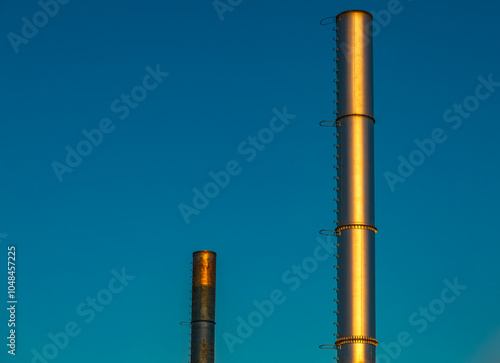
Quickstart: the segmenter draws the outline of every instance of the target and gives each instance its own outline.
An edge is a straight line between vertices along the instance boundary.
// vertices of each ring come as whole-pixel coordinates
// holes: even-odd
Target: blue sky
[[[318,121],[333,118],[332,26],[319,26],[320,19],[350,9],[371,10],[380,29],[374,39],[375,133],[377,330],[379,362],[497,362],[500,332],[498,262],[500,234],[495,227],[498,222],[498,109],[500,94],[499,5],[491,2],[371,1],[219,1],[186,2],[156,1],[129,2],[7,1],[0,3],[1,64],[0,111],[0,249],[7,260],[7,246],[16,245],[18,289],[16,358],[8,355],[5,343],[0,354],[2,362],[37,362],[36,351],[48,354],[47,362],[188,362],[189,329],[178,324],[189,320],[191,252],[205,248],[218,252],[216,362],[332,362],[333,351],[317,349],[318,344],[334,343],[334,259],[318,239],[318,230],[333,227],[333,137],[330,129],[318,127]],[[274,303],[264,316],[257,307],[270,298]],[[6,338],[8,314],[5,310],[0,326]],[[254,328],[245,330],[238,325],[248,324],[249,316]],[[51,351],[51,336],[61,347]],[[238,343],[226,343],[230,335],[238,337]],[[309,272],[297,275],[295,265]]]

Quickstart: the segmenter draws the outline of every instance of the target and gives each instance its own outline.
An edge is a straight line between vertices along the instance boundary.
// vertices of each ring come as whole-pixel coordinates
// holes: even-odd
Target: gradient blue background
[[[0,362],[31,362],[31,349],[41,350],[50,341],[46,334],[60,332],[68,321],[76,321],[82,330],[52,362],[188,362],[189,329],[178,324],[189,319],[190,264],[193,250],[210,249],[218,252],[216,362],[333,362],[333,351],[318,350],[317,345],[334,342],[334,258],[327,259],[295,292],[281,279],[284,272],[313,254],[319,229],[333,227],[333,137],[330,129],[318,127],[318,121],[333,118],[332,26],[319,26],[319,19],[355,8],[378,12],[388,7],[387,1],[244,1],[220,20],[210,1],[70,2],[15,54],[6,36],[10,32],[20,33],[22,16],[30,18],[40,9],[36,1],[3,1],[0,5],[0,169],[0,233],[9,234],[0,245],[5,261],[7,245],[18,246],[18,342],[16,358],[9,356],[3,339]],[[390,362],[494,363],[500,355],[499,271],[498,182],[499,89],[492,93],[455,131],[442,119],[445,111],[474,93],[480,75],[500,82],[499,5],[490,1],[400,1],[403,10],[382,27],[374,42],[376,131],[377,305],[377,339],[387,345],[407,330],[414,342]],[[82,138],[81,130],[95,128],[104,116],[112,119],[116,129],[60,183],[51,167],[53,161],[64,162],[66,144],[74,147]],[[177,205],[192,202],[193,190],[210,182],[209,171],[220,171],[232,159],[239,161],[243,171],[187,225]],[[251,302],[266,300],[273,289],[282,289],[287,300],[231,354],[222,338],[224,331],[235,335],[238,317],[246,318],[255,308]],[[427,138],[439,126],[449,138],[392,193],[383,172],[396,172],[400,155],[406,158],[416,147],[413,140]],[[110,109],[110,103],[142,82],[146,66],[158,65],[170,75],[122,122]],[[88,325],[74,312],[78,305],[107,286],[114,268],[137,277]],[[239,144],[269,125],[273,108],[284,109],[297,116],[250,164],[237,150]],[[422,334],[408,323],[410,315],[440,296],[445,278],[469,286]],[[2,338],[7,332],[5,312],[0,323]]]

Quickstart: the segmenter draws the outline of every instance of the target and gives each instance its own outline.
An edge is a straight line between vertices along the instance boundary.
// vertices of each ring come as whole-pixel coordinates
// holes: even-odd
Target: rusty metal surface
[[[215,332],[215,324],[210,322],[195,322],[192,324],[191,351],[191,363],[214,363],[214,354]]]

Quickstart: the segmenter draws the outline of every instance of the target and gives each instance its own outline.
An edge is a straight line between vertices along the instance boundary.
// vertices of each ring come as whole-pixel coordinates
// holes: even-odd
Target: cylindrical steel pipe
[[[368,12],[356,10],[339,13],[336,18],[337,33],[339,50],[338,53],[339,83],[338,87],[340,96],[338,106],[339,116],[346,114],[363,114],[373,117],[373,56],[372,33],[372,15]]]
[[[373,87],[372,14],[355,10],[340,13],[336,18],[338,53],[337,60],[338,76],[338,143],[339,167],[338,172],[339,202],[338,228],[338,294],[338,338],[336,342],[340,363],[375,363],[375,348],[377,344],[375,336],[375,271],[374,248],[376,230],[374,226],[374,134]]]
[[[215,323],[215,297],[216,275],[216,253],[211,251],[195,251],[193,255],[192,301],[191,328],[191,363],[214,363]]]

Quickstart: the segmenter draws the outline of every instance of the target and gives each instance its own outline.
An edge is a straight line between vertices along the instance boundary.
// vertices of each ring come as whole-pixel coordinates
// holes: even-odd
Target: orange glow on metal
[[[210,251],[200,251],[196,252],[196,256],[193,267],[193,285],[198,286],[208,286],[215,287],[215,253]]]

